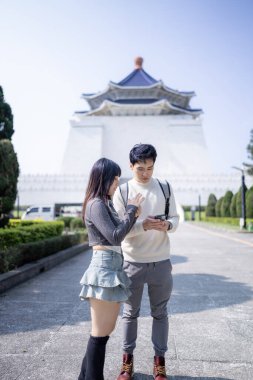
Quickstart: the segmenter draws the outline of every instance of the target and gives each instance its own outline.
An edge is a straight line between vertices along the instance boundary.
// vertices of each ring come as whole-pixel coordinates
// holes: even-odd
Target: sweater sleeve
[[[120,245],[123,240],[132,227],[136,220],[135,214],[138,207],[132,205],[128,206],[123,216],[120,216],[121,222],[115,226],[111,218],[108,208],[102,200],[94,200],[90,208],[89,217],[90,220],[111,245]]]

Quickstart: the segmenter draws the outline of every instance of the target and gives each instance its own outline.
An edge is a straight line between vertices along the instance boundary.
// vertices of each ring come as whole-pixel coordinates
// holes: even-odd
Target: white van
[[[30,207],[23,213],[23,214],[21,218],[23,220],[27,220],[40,219],[46,221],[53,221],[55,218],[55,205],[34,205]]]

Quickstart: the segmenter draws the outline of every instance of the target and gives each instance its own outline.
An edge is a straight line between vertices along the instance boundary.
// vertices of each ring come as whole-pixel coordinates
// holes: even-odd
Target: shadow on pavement
[[[187,376],[167,376],[168,378],[168,380],[233,380],[228,378],[212,377],[201,377],[195,376],[197,377]],[[149,375],[146,375],[141,373],[135,372],[134,377],[133,375],[133,380],[154,380],[153,376]]]
[[[243,283],[231,281],[228,277],[206,273],[200,274],[196,274],[175,274],[173,277],[174,285],[171,299],[169,304],[172,314],[190,313],[220,308],[243,303],[252,299],[253,295],[253,291],[251,287]],[[145,288],[140,316],[146,316],[150,315],[150,310],[149,301],[147,293],[147,288]]]
[[[171,261],[172,265],[174,265],[184,263],[188,261],[188,258],[186,256],[176,255],[171,255]]]
[[[38,277],[38,287],[35,280],[32,287],[27,286],[26,292],[19,292],[18,288],[15,290],[20,296],[14,299],[7,294],[2,297],[2,302],[0,308],[0,333],[5,334],[46,329],[59,325],[75,325],[86,321],[90,321],[89,303],[85,301],[80,302],[78,298],[78,293],[79,289],[64,288],[63,291],[56,287],[48,287],[45,282],[40,282]],[[231,281],[230,279],[224,276],[202,273],[204,274],[178,274],[174,275],[174,288],[169,306],[172,314],[191,313],[207,310],[215,309],[240,304],[252,299],[253,295],[252,289],[244,283]],[[150,307],[147,292],[147,287],[145,287],[144,292],[140,315],[142,317],[150,316]]]
[[[82,275],[90,260],[90,252],[82,255],[60,265],[51,271],[46,272],[0,296],[0,334],[13,334],[20,332],[42,330],[64,325],[73,326],[80,323],[90,321],[89,303],[85,301],[80,302],[78,295],[81,289],[79,282]],[[204,273],[181,273],[173,275],[174,283],[174,288],[169,306],[173,314],[191,313],[241,304],[252,299],[253,291],[247,284],[240,282],[233,282],[227,277],[219,275]],[[145,287],[140,316],[150,316],[150,307],[147,292],[147,287]],[[188,261],[187,257],[183,256],[173,255],[172,260],[173,264],[178,264]],[[80,266],[80,257],[82,261]]]
[[[190,376],[167,376],[168,380],[233,380],[228,378],[222,377],[208,377]],[[146,375],[142,373],[136,371],[133,377],[133,380],[154,380],[154,377],[150,375]]]

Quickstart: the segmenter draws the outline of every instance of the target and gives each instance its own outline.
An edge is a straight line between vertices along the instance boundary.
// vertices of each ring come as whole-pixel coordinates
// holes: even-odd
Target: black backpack
[[[171,190],[170,192],[170,187],[169,183],[165,180],[165,182],[161,182],[157,179],[158,182],[165,198],[165,211],[164,213],[166,217],[167,220],[169,215],[170,200]],[[127,204],[129,188],[128,187],[128,182],[125,183],[119,186],[120,193],[125,207],[126,209]]]

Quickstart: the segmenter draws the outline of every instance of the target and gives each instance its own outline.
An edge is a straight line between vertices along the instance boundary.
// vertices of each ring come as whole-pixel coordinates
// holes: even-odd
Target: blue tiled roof
[[[121,81],[117,83],[118,85],[123,86],[149,86],[158,82],[157,80],[156,80],[152,77],[144,70],[141,68],[142,69],[138,69],[140,68],[133,70],[128,76]]]

